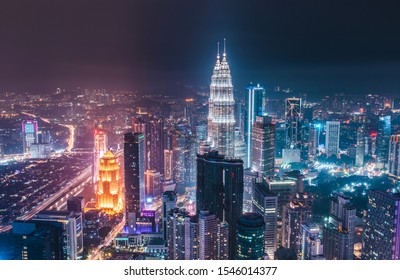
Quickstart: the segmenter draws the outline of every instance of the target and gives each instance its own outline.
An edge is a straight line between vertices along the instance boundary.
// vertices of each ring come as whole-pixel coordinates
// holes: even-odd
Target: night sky
[[[5,0],[0,5],[0,92],[7,90],[48,92],[57,87],[103,87],[117,89],[132,89],[155,88],[178,83],[199,86],[208,86],[215,61],[217,41],[227,40],[227,50],[235,89],[241,89],[250,81],[260,81],[270,89],[278,85],[317,96],[342,92],[349,94],[379,93],[400,96],[400,1],[332,0],[305,1],[293,0],[231,0],[227,1],[207,0],[196,1],[192,0],[63,0]]]

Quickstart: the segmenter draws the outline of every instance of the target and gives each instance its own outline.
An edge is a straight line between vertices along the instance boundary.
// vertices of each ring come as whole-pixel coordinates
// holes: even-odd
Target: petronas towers
[[[217,60],[215,64],[211,81],[209,103],[208,128],[208,141],[213,149],[229,158],[234,156],[234,128],[235,124],[234,111],[234,107],[235,103],[233,95],[233,88],[229,65],[227,59],[226,54],[225,41],[224,43],[224,51],[221,59],[218,48]]]

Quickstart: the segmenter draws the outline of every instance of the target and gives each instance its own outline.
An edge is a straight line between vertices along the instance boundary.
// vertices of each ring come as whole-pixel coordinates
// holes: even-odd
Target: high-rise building
[[[283,150],[286,146],[286,124],[284,123],[276,123],[275,132],[275,158],[282,158],[283,154]]]
[[[51,154],[51,144],[33,143],[30,146],[30,158],[35,159],[43,159],[50,158]]]
[[[269,259],[274,259],[274,253],[277,248],[277,225],[278,203],[278,196],[274,193],[270,191],[267,184],[262,178],[258,178],[255,184],[254,188],[252,204],[252,212],[259,214],[264,218],[265,226],[265,252]]]
[[[233,88],[229,65],[227,61],[225,47],[224,48],[222,61],[220,61],[219,49],[218,51],[216,64],[215,64],[211,81],[209,103],[208,128],[208,139],[213,149],[217,150],[220,154],[224,155],[230,158],[234,156],[234,134],[235,120],[234,111],[235,101],[233,95]]]
[[[16,259],[27,260],[65,260],[70,259],[70,255],[67,254],[67,250],[65,250],[67,246],[65,238],[63,238],[63,234],[62,225],[59,223],[45,223],[38,221],[20,221],[18,220],[13,222],[12,229],[13,250]]]
[[[341,194],[330,197],[329,218],[328,222],[324,225],[323,232],[323,248],[324,256],[329,260],[352,260],[354,253],[354,243],[355,227],[356,209],[354,205],[350,202],[350,198]]]
[[[228,227],[227,223],[220,222],[216,215],[212,214],[208,211],[200,211],[199,216],[199,260],[221,260],[228,259]]]
[[[283,211],[283,219],[282,226],[283,224],[282,237],[282,246],[289,248],[293,248],[297,253],[300,249],[301,243],[301,225],[312,221],[312,197],[305,193],[296,193],[288,204],[284,206]]]
[[[389,156],[389,173],[393,176],[400,177],[400,135],[393,135],[390,137]]]
[[[198,214],[201,210],[206,210],[215,215],[220,221],[228,223],[229,231],[229,259],[234,259],[236,251],[236,225],[243,208],[243,161],[238,159],[228,159],[216,151],[212,151],[203,155],[197,155],[197,178],[196,201],[196,210]]]
[[[162,222],[163,236],[164,240],[168,242],[168,213],[172,210],[176,208],[177,200],[177,196],[175,192],[173,191],[165,191],[162,196]]]
[[[263,176],[271,177],[274,176],[275,147],[275,126],[272,122],[272,118],[265,116],[257,116],[256,121],[253,126],[252,137],[252,160],[251,169],[259,173]]]
[[[300,259],[305,260],[316,260],[323,259],[322,231],[316,224],[308,222],[301,225],[300,236],[301,236]]]
[[[300,122],[302,118],[302,102],[301,98],[291,98],[285,98],[285,119],[287,128],[286,132],[286,147],[291,149],[298,148],[299,143],[300,139]]]
[[[23,153],[30,153],[30,148],[32,144],[37,143],[38,143],[38,124],[36,120],[34,120],[28,119],[30,120],[25,120],[22,122],[22,126],[23,146]]]
[[[381,166],[382,167],[386,167],[387,163],[388,163],[389,153],[389,145],[391,133],[391,116],[389,115],[387,116],[380,116],[378,120],[378,133],[376,139],[376,149],[377,161]]]
[[[149,121],[149,137],[148,141],[149,163],[148,169],[155,170],[161,173],[165,172],[164,171],[164,164],[163,166],[164,158],[164,138],[163,140],[164,134],[164,119],[161,117],[152,117]]]
[[[260,260],[264,259],[265,251],[265,239],[264,235],[265,225],[264,219],[262,215],[254,213],[246,213],[241,215],[238,221],[237,228],[237,255],[236,259],[241,260]]]
[[[94,143],[93,170],[93,182],[95,187],[97,187],[97,182],[99,179],[99,172],[100,160],[107,151],[108,149],[108,139],[106,131],[100,128],[96,128],[94,131]]]
[[[67,200],[67,211],[71,211],[80,213],[84,212],[85,202],[85,200],[83,196],[74,196],[76,197],[72,197]]]
[[[265,95],[265,91],[264,87],[259,84],[255,85],[251,83],[246,88],[245,116],[244,121],[244,134],[247,151],[246,153],[247,157],[246,161],[249,165],[245,165],[245,169],[251,167],[252,155],[252,142],[253,126],[256,121],[256,116],[263,116],[264,112]]]
[[[253,209],[252,202],[253,197],[255,182],[256,184],[256,178],[258,178],[258,174],[250,169],[244,169],[244,181],[243,202],[243,213],[250,212],[252,212],[252,207]]]
[[[172,158],[173,160],[173,151],[171,150],[164,150],[164,176],[165,180],[170,180],[172,179],[173,171]]]
[[[363,233],[363,248],[362,259],[367,260],[399,260],[400,258],[400,206],[400,194],[398,193],[393,194],[378,190],[372,190],[369,192],[367,213],[365,220],[365,227]]]
[[[111,214],[119,213],[122,209],[121,185],[120,184],[120,173],[119,164],[116,156],[109,150],[102,156],[100,161],[99,174],[99,178],[97,190],[97,198],[98,208],[106,213]]]
[[[146,191],[145,193],[147,198],[158,198],[161,196],[162,190],[161,181],[161,177],[160,172],[158,172],[154,170],[149,170],[145,171],[145,183]]]
[[[327,121],[326,123],[326,127],[325,146],[326,154],[328,157],[332,155],[338,155],[339,153],[340,130],[340,122],[338,121]]]
[[[78,259],[78,254],[83,253],[83,234],[82,213],[75,212],[49,211],[41,211],[31,220],[35,222],[38,221],[45,223],[48,223],[59,227],[62,232],[61,235],[64,240],[63,243],[63,249],[66,253],[65,252],[66,259],[74,260]]]
[[[198,228],[198,221],[197,216],[191,216],[186,212],[175,207],[168,215],[168,228],[167,232],[168,236],[168,260],[193,260],[198,259],[199,255]]]
[[[356,156],[356,166],[358,166],[360,167],[364,165],[365,147],[365,128],[364,126],[360,126],[357,130],[357,137]]]
[[[242,137],[238,128],[236,128],[235,131],[235,135],[234,154],[234,158],[242,159],[244,163],[244,166],[247,166],[247,148],[245,143],[242,138]]]
[[[124,171],[125,193],[125,206],[127,223],[130,232],[135,232],[135,222],[137,213],[144,209],[145,191],[145,183],[144,174],[145,170],[144,161],[144,135],[140,133],[131,132],[124,135]]]
[[[147,115],[143,114],[145,115],[140,115],[132,118],[132,129],[134,133],[141,133],[143,136],[143,140],[144,146],[143,144],[144,154],[144,166],[145,170],[149,169],[149,162],[148,141],[148,133],[149,135],[147,123],[148,125],[148,122]]]

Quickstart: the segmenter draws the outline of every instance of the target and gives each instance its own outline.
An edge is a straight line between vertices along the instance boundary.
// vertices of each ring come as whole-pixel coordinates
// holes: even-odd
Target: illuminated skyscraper
[[[368,199],[368,206],[366,220],[363,235],[363,250],[362,259],[367,260],[400,260],[400,222],[400,194],[395,194],[377,190],[371,190]]]
[[[202,210],[208,211],[212,214],[215,214],[218,219],[223,222],[227,221],[229,228],[229,259],[234,259],[236,252],[236,225],[243,208],[243,161],[239,159],[228,159],[216,151],[212,151],[201,155],[197,155],[197,178],[196,201],[196,210],[198,214]]]
[[[122,199],[120,196],[120,179],[119,166],[117,158],[112,152],[108,150],[103,156],[100,161],[99,176],[98,186],[97,190],[97,194],[98,208],[105,212],[109,214],[114,214],[120,212],[122,208]]]
[[[164,159],[164,142],[163,138],[164,134],[163,130],[164,126],[164,121],[162,117],[151,117],[149,121],[149,137],[148,141],[149,159],[149,164],[148,169],[155,170],[161,173],[165,172],[163,171],[164,167],[163,163]]]
[[[251,167],[252,155],[252,140],[253,126],[256,121],[256,116],[262,116],[264,112],[265,88],[259,84],[255,85],[251,83],[246,89],[245,117],[244,124],[244,133],[247,152],[247,158],[245,162],[249,163],[244,167],[246,168]]]
[[[25,120],[22,122],[22,126],[23,146],[23,153],[30,153],[30,148],[32,144],[38,143],[38,125],[36,120]]]
[[[391,116],[380,116],[378,122],[378,133],[376,139],[376,148],[377,162],[382,166],[380,167],[385,167],[388,162],[389,154],[389,146],[391,131]]]
[[[360,167],[364,165],[365,147],[365,128],[364,126],[360,126],[357,130],[357,137],[356,156],[356,160],[355,164]]]
[[[164,179],[167,180],[171,180],[173,175],[173,167],[172,163],[173,155],[173,151],[171,150],[164,150]]]
[[[142,133],[136,133],[133,132],[124,134],[124,164],[125,198],[126,217],[130,232],[136,232],[135,224],[137,213],[144,210],[145,188],[145,183],[144,174],[145,170],[144,161],[144,137]]]
[[[241,215],[238,221],[237,230],[237,255],[236,259],[241,260],[260,260],[264,259],[265,249],[265,239],[264,235],[265,225],[264,219],[262,215],[254,213],[246,213]]]
[[[162,190],[161,183],[161,177],[160,172],[158,172],[154,170],[148,170],[146,171],[145,172],[145,176],[146,196],[148,198],[159,198],[161,195]]]
[[[93,182],[96,187],[96,184],[99,179],[99,172],[100,160],[107,151],[108,147],[108,139],[107,134],[104,130],[100,128],[96,128],[94,131],[94,147],[93,178]]]
[[[177,196],[175,192],[173,191],[165,191],[162,196],[162,222],[163,236],[164,240],[168,242],[168,213],[172,210],[176,208],[177,200]]]
[[[300,236],[301,236],[300,259],[305,260],[314,260],[323,259],[322,231],[318,226],[313,223],[304,223],[301,225]]]
[[[400,177],[400,135],[393,135],[390,137],[389,156],[389,173],[394,176],[399,177]]]
[[[234,107],[235,103],[233,95],[233,88],[229,65],[227,61],[225,47],[224,50],[222,61],[220,61],[219,49],[218,52],[216,64],[214,67],[210,88],[210,90],[208,124],[208,139],[213,149],[217,150],[220,153],[230,158],[234,156],[234,128],[235,124]]]
[[[252,162],[251,166],[252,170],[258,172],[264,176],[274,176],[275,147],[275,126],[272,122],[272,118],[265,116],[257,116],[256,121],[253,126],[252,137]]]
[[[265,252],[270,259],[274,259],[274,253],[277,248],[277,226],[278,204],[278,195],[270,191],[266,182],[262,178],[258,178],[254,188],[252,203],[252,212],[259,214],[264,218],[265,226]]]
[[[301,98],[296,98],[285,98],[285,119],[287,127],[286,140],[286,147],[292,149],[297,148],[300,141],[300,123],[302,115],[302,102]]]
[[[354,205],[350,202],[350,198],[340,194],[331,197],[330,202],[329,213],[330,213],[328,222],[325,225],[323,229],[323,248],[324,256],[329,260],[352,260],[354,253],[354,243],[355,227],[356,209]]]
[[[326,124],[325,148],[326,154],[328,157],[332,155],[338,155],[339,153],[340,130],[340,122],[338,121],[327,121]]]

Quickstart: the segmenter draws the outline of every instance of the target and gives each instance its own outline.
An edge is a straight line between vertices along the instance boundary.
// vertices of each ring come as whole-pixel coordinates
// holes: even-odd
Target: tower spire
[[[217,59],[221,58],[220,57],[219,43],[218,41],[217,43]]]
[[[223,56],[226,56],[226,40],[224,37],[224,49]]]

